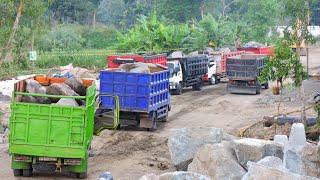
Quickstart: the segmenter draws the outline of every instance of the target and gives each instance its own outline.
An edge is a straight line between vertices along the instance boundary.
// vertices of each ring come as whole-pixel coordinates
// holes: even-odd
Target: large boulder
[[[240,164],[238,164],[237,160],[233,152],[234,152],[230,146],[230,142],[224,142],[217,144],[207,144],[201,147],[195,156],[192,162],[188,167],[188,171],[197,173],[202,174],[216,180],[237,180],[241,178],[246,172]]]
[[[248,164],[248,168],[249,166],[248,173],[244,176],[243,176],[241,180],[317,180],[317,178],[310,177],[297,174],[291,172],[278,169],[269,167],[264,165],[251,162],[249,163]]]
[[[63,83],[54,83],[47,87],[47,94],[52,95],[56,95],[73,96],[79,96],[79,94],[78,94],[67,85]],[[59,98],[51,98],[51,100],[53,103],[57,103],[59,100]],[[78,104],[81,105],[82,105],[82,101],[81,100],[77,100]]]
[[[45,94],[46,94],[46,88],[42,86],[39,82],[32,79],[27,79],[26,82],[26,92],[30,93]],[[38,103],[45,104],[49,104],[52,102],[48,99],[50,98],[43,97],[27,96],[23,96],[25,97],[21,100],[24,102]]]
[[[277,157],[272,156],[268,156],[264,158],[257,162],[257,164],[263,165],[268,167],[277,169],[286,171],[288,170],[284,167],[282,159],[281,159]],[[249,161],[248,163],[250,163]]]
[[[86,89],[83,85],[83,84],[79,82],[76,78],[72,77],[74,78],[68,78],[65,82],[66,86],[67,85],[73,90],[81,96],[85,96],[86,94]]]
[[[305,175],[316,177],[320,177],[320,152],[319,145],[318,145],[307,143],[306,138],[304,125],[301,123],[296,123],[292,126],[290,134],[289,141],[289,142],[285,148],[284,153],[284,164],[287,169],[292,172],[300,174]]]
[[[200,147],[205,144],[211,144],[220,143],[223,138],[223,130],[219,128],[208,127],[206,128],[201,127],[199,128],[186,128],[176,129],[172,130],[168,140],[168,145],[171,158],[173,165],[179,170],[187,170],[187,167],[191,162],[194,156]]]
[[[267,156],[272,156],[279,157],[281,160],[283,157],[283,145],[280,144],[272,141],[263,140],[259,139],[245,138],[246,139],[242,139],[233,141],[234,143],[234,148],[238,161],[243,167],[247,167],[247,162],[250,161],[256,162]]]
[[[161,175],[158,176],[154,174],[148,174],[144,176],[143,176],[138,180],[211,180],[209,177],[199,174],[191,172],[179,171],[175,171],[177,172],[171,172],[165,173]]]
[[[76,67],[74,68],[72,68],[69,72],[74,75],[75,78],[80,82],[82,82],[82,79],[87,78],[92,79],[96,79],[96,77],[90,72],[88,72],[90,71],[84,68]]]
[[[301,149],[298,149],[295,147],[290,146],[286,147],[284,157],[284,164],[287,169],[292,172],[304,175],[306,175],[320,178],[320,154],[319,145],[316,145],[308,143]]]

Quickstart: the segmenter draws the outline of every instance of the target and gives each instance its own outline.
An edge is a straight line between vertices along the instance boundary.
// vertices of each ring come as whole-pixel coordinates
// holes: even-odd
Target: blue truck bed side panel
[[[120,102],[120,111],[145,112],[149,112],[155,110],[164,105],[168,105],[170,101],[169,90],[169,70],[164,70],[159,72],[153,73],[141,73],[119,72],[108,70],[101,70],[100,73],[100,94],[107,94],[118,95]],[[113,98],[107,97],[101,97],[101,107],[108,109],[112,109],[114,106]]]

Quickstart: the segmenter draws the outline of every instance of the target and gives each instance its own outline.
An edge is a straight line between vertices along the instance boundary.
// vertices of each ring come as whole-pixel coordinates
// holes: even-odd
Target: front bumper
[[[179,84],[170,84],[170,90],[176,90],[177,89],[177,85]]]

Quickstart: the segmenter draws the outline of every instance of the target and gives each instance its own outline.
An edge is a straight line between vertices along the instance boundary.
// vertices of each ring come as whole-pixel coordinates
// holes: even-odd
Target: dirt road
[[[207,86],[201,91],[193,91],[190,89],[186,89],[183,95],[177,96],[172,96],[172,108],[168,122],[159,124],[157,132],[149,132],[127,131],[120,130],[117,135],[114,135],[110,143],[104,147],[101,153],[90,158],[89,167],[89,179],[96,179],[102,171],[110,171],[114,175],[116,179],[127,179],[125,180],[137,179],[147,173],[161,173],[174,170],[170,162],[166,141],[171,129],[175,128],[190,127],[220,127],[231,133],[238,128],[260,120],[263,116],[268,115],[277,108],[269,105],[263,105],[256,103],[258,99],[270,94],[270,90],[262,91],[262,95],[239,95],[229,94],[226,90],[226,84],[219,84],[214,86]],[[10,159],[8,154],[1,152],[0,157],[0,179],[14,179],[10,167]],[[40,178],[49,177],[35,174],[36,178]]]
[[[158,124],[158,130],[154,132],[128,131],[119,130],[117,133],[109,137],[108,143],[104,145],[100,153],[95,154],[89,161],[89,175],[88,179],[96,179],[104,171],[111,171],[115,179],[132,180],[137,179],[143,175],[149,173],[154,173],[158,174],[174,170],[171,164],[166,141],[171,129],[186,127],[218,127],[222,128],[227,132],[234,134],[238,128],[249,125],[262,119],[263,116],[275,114],[277,110],[275,103],[260,103],[269,100],[272,95],[270,90],[263,90],[260,95],[241,95],[229,94],[226,90],[226,84],[222,84],[207,86],[201,91],[193,91],[190,89],[186,89],[183,95],[177,96],[172,96],[172,109],[169,116],[169,122]],[[2,149],[4,145],[0,144],[0,179],[15,179],[10,168],[10,159],[8,154],[4,153]],[[320,56],[320,49],[311,50],[310,65],[313,71],[319,70],[320,66],[318,59]],[[289,111],[300,108],[298,104],[289,102],[283,106],[282,112]],[[37,174],[31,179],[57,179],[55,176]],[[64,176],[58,178],[68,179]]]

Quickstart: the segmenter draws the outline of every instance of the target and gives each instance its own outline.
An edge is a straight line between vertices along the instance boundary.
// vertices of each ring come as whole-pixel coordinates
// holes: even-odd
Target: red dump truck
[[[245,51],[236,51],[232,52],[219,52],[211,54],[208,54],[210,58],[208,58],[209,62],[207,63],[209,64],[208,69],[208,73],[202,77],[203,81],[208,82],[210,83],[208,84],[215,84],[219,82],[221,80],[226,78],[226,64],[227,58],[240,55],[245,53]]]
[[[121,64],[130,63],[140,62],[147,63],[159,64],[163,66],[167,66],[167,56],[166,54],[148,55],[126,54],[128,55],[112,55],[107,57],[107,62],[108,68],[118,68]]]
[[[274,55],[274,47],[270,46],[265,46],[267,47],[251,47],[237,48],[238,51],[245,51],[247,54],[248,52],[251,53],[265,55],[270,56]]]

